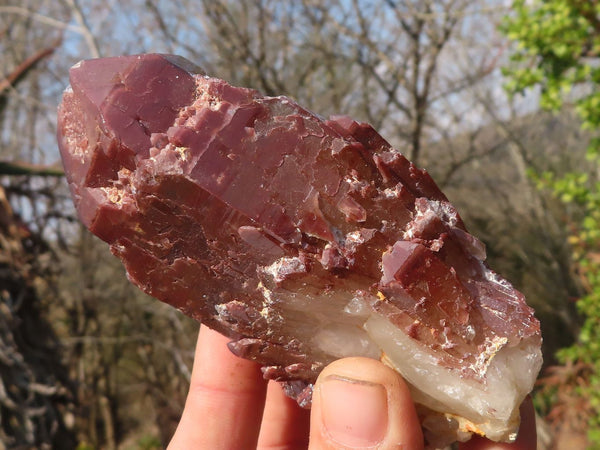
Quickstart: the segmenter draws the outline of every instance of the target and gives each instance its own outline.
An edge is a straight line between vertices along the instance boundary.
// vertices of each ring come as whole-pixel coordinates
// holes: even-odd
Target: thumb
[[[417,450],[423,449],[423,437],[415,409],[408,388],[400,376],[394,371],[378,361],[366,358],[346,358],[332,362],[322,371],[314,387],[311,415],[310,450],[330,449],[363,448]]]

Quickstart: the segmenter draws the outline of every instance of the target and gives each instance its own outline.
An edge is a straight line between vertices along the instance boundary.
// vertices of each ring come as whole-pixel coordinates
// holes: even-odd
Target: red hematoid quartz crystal
[[[518,405],[531,389],[541,364],[539,323],[519,292],[485,265],[485,246],[468,232],[457,212],[426,172],[414,166],[368,125],[343,116],[322,119],[285,97],[264,97],[254,90],[236,87],[204,75],[186,59],[169,55],[150,54],[83,61],[73,67],[59,112],[59,143],[71,192],[81,220],[95,234],[110,244],[113,253],[122,259],[131,281],[148,293],[232,338],[230,349],[236,354],[262,363],[265,378],[283,381],[288,393],[302,404],[309,404],[311,384],[325,365],[336,358],[353,355],[377,357],[400,372],[411,386],[429,445],[433,447],[477,433],[499,440],[512,440],[518,425]]]

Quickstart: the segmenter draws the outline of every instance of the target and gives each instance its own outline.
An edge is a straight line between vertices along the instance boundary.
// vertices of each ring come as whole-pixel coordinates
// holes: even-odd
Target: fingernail
[[[341,445],[356,448],[367,448],[375,446],[382,442],[387,431],[388,419],[387,394],[385,388],[380,384],[346,378],[334,375],[330,375],[321,383],[320,392],[323,425],[330,439]]]

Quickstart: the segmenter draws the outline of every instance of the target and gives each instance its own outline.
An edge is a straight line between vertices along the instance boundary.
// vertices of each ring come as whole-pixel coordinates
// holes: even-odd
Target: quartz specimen
[[[311,385],[323,367],[336,358],[354,355],[380,359],[400,373],[410,386],[430,448],[479,434],[494,440],[513,440],[519,423],[518,406],[532,387],[541,364],[539,324],[521,294],[485,265],[485,245],[468,233],[458,213],[426,172],[417,168],[386,142],[372,127],[341,115],[324,120],[285,97],[264,97],[254,90],[236,87],[205,75],[182,57],[149,54],[82,61],[73,67],[59,112],[58,139],[71,192],[81,220],[91,231],[110,244],[113,253],[122,259],[131,281],[150,294],[232,338],[230,348],[235,354],[262,363],[264,377],[284,382],[288,394],[305,406],[310,404]]]

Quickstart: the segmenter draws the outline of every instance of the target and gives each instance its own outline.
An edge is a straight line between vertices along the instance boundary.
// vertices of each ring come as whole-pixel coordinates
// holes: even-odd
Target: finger
[[[229,339],[201,325],[195,356],[189,392],[180,423],[169,446],[169,450],[190,449],[231,449],[252,448],[256,446],[266,393],[266,382],[263,378],[258,364],[234,356],[226,346]]]
[[[475,437],[459,446],[459,450],[535,450],[537,445],[537,438],[535,417],[535,413],[531,397],[527,397],[521,406],[520,410],[521,416],[521,423],[518,435],[516,441],[510,444],[493,442],[480,437]]]
[[[286,396],[280,384],[271,380],[268,385],[267,396],[258,443],[257,449],[268,449],[273,450],[278,449],[295,450],[306,449],[308,445],[308,441],[310,421],[310,411],[299,407],[296,401]]]
[[[398,374],[378,361],[366,358],[346,358],[334,362],[327,366],[320,375],[314,387],[311,421],[310,450],[350,448],[409,449],[419,450],[423,448],[423,437],[415,409],[407,386]]]

